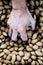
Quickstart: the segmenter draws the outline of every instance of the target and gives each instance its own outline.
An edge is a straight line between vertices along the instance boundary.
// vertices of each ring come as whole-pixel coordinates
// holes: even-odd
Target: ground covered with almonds
[[[9,1],[7,0],[0,0],[0,65],[19,65],[17,64],[21,65],[19,64],[26,65],[24,64],[33,65],[43,65],[43,7],[42,3],[43,5],[43,0],[29,0],[31,1],[27,0],[27,5],[30,11],[30,12],[34,18],[35,20],[36,18],[37,23],[36,21],[36,26],[35,31],[31,31],[31,27],[28,27],[27,32],[28,37],[28,41],[24,42],[22,41],[19,34],[18,35],[18,41],[16,42],[13,41],[9,38],[8,33],[9,27],[8,29],[7,21],[9,17],[9,15],[11,11],[11,9],[12,9],[10,0]]]

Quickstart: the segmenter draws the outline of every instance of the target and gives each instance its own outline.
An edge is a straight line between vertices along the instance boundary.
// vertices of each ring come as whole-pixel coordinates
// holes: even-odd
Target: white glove
[[[36,22],[33,18],[28,10],[28,9],[27,7],[26,11],[20,10],[21,9],[16,10],[12,9],[9,19],[7,23],[9,26],[9,36],[11,36],[11,38],[13,41],[17,41],[17,36],[18,32],[19,32],[23,41],[27,41],[27,37],[26,30],[28,26],[31,26],[33,31],[35,28],[35,24]]]

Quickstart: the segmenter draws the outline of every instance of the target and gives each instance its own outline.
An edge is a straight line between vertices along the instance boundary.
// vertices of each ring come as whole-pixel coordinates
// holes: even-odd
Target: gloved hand
[[[13,41],[17,41],[17,36],[18,32],[19,32],[23,41],[27,41],[27,37],[26,30],[28,26],[31,26],[33,31],[35,28],[35,24],[36,22],[31,15],[27,7],[24,11],[19,9],[16,10],[12,9],[9,19],[7,23],[9,26],[9,35]],[[13,4],[13,6],[14,6],[14,5]]]
[[[15,41],[17,40],[17,36],[18,32],[19,32],[23,41],[26,41],[27,40],[27,36],[26,31],[27,27],[30,26],[31,26],[33,31],[35,28],[35,21],[32,17],[27,8],[27,12],[23,12],[19,10],[15,11],[17,10],[12,10],[11,15],[10,13],[10,17],[7,23],[9,26],[9,36],[13,35],[12,36],[11,39]]]

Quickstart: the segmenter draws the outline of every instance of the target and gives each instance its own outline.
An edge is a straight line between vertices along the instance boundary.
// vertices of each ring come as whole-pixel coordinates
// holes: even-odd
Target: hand
[[[7,23],[9,26],[9,35],[13,41],[17,41],[17,36],[18,32],[19,32],[23,41],[27,41],[27,37],[26,30],[28,26],[32,26],[32,30],[36,29],[35,28],[35,21],[32,17],[29,11],[28,10],[27,8],[26,11],[27,12],[25,12],[18,10],[12,10],[11,14],[10,15],[9,19]]]

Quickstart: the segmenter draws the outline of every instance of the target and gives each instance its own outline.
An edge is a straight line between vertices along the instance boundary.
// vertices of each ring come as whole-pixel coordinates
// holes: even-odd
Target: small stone
[[[36,9],[35,12],[36,15],[39,15],[39,9]]]
[[[24,52],[23,51],[19,51],[19,55],[22,56],[24,56]]]
[[[5,40],[5,39],[6,38],[2,39],[2,42],[6,41]]]
[[[5,37],[2,35],[0,37],[2,39]]]
[[[5,19],[5,15],[3,15],[2,17],[1,15],[1,20],[4,20]]]
[[[2,51],[2,49],[0,49],[0,54]]]
[[[35,33],[32,38],[32,39],[36,39],[37,37],[37,33]]]
[[[15,61],[15,65],[19,65],[19,62],[17,61]]]
[[[3,12],[5,15],[6,10],[4,8]]]
[[[25,65],[25,62],[22,58],[21,63],[23,65]]]
[[[31,52],[32,55],[36,55],[34,51]]]
[[[2,44],[0,48],[6,48],[8,46],[6,44]]]
[[[0,43],[2,43],[2,40],[0,38]]]
[[[18,47],[19,46],[15,43],[14,42],[14,47]]]
[[[18,49],[18,47],[14,47],[14,50],[17,51]]]
[[[43,16],[43,11],[39,14],[42,16]]]
[[[0,58],[0,62],[2,59],[3,58]]]
[[[40,6],[39,9],[38,7],[39,11],[42,11],[43,10]]]
[[[4,31],[3,34],[4,36],[8,36],[7,35]]]
[[[39,64],[36,60],[36,65],[40,65]]]
[[[40,41],[35,44],[38,46],[42,46],[42,41],[41,43]]]
[[[1,30],[4,31],[6,29],[3,27],[1,27]]]
[[[0,0],[0,6],[4,5],[3,4]]]
[[[30,52],[25,52],[25,56],[30,57],[30,55],[31,57]]]
[[[2,11],[0,11],[0,16],[2,13]]]
[[[36,63],[36,61],[32,61],[31,65],[35,65]]]
[[[28,45],[26,48],[27,51],[32,51],[32,47],[31,49]]]
[[[7,64],[2,64],[5,65]]]
[[[7,49],[10,49],[10,46],[8,46]]]
[[[43,61],[43,57],[38,57],[38,59]]]
[[[32,39],[32,44],[34,44],[39,40],[37,39],[33,40]]]
[[[0,37],[2,33],[0,30]]]
[[[42,48],[40,47],[39,49],[36,50],[40,52],[42,50],[40,48]]]
[[[40,3],[41,6],[43,3],[43,1],[41,0],[40,0],[39,4]]]
[[[0,10],[3,10],[5,8],[2,6],[1,5]]]
[[[31,30],[30,32],[27,32],[28,37],[31,38],[32,34]]]
[[[38,48],[37,44],[36,46],[35,44],[33,47],[34,50],[37,50]]]
[[[43,21],[43,17],[40,17],[40,21],[42,22]]]
[[[8,19],[10,15],[8,13],[7,17]]]
[[[5,54],[4,53],[5,52],[0,53],[0,57],[1,57]]]
[[[40,5],[39,4],[38,0],[37,2],[36,0],[36,6]]]
[[[4,53],[3,59],[6,59],[7,55],[5,54]]]
[[[42,54],[43,52],[43,47],[42,49]]]
[[[35,5],[34,2],[34,1],[32,1],[30,2],[33,7]]]
[[[22,41],[20,40],[18,40],[18,42],[20,45]]]
[[[24,50],[24,47],[21,47],[17,50],[21,51]]]
[[[1,65],[2,65],[1,61],[0,64]]]
[[[43,65],[43,61],[42,61],[38,59],[39,64]]]
[[[17,57],[17,61],[21,61],[21,58],[18,54]]]
[[[8,40],[6,43],[7,47],[8,46],[10,45]]]
[[[43,38],[43,33],[41,34],[42,36]]]
[[[43,39],[41,39],[42,44],[43,43]]]
[[[10,46],[13,46],[15,44],[12,42],[10,42]]]
[[[17,51],[13,51],[12,54],[18,55],[18,52]]]
[[[6,59],[9,60],[12,58],[8,55]]]
[[[30,44],[31,40],[32,39],[28,39],[28,44]]]
[[[29,64],[32,60],[30,59],[28,59]]]
[[[6,27],[5,32],[8,33],[9,29],[7,28]]]
[[[6,49],[5,49],[2,51],[8,55],[9,53],[10,55],[10,51]]]
[[[40,26],[43,26],[43,23],[41,22],[40,21]],[[42,30],[41,29],[41,31],[42,31]]]
[[[14,54],[12,54],[12,60],[14,63],[16,59],[16,55]]]
[[[4,60],[4,63],[8,64],[12,63],[10,61],[6,60]]]
[[[7,5],[5,5],[5,8],[8,8],[6,9],[11,8]]]
[[[28,60],[30,58],[28,56],[24,56],[23,58],[24,60]]]
[[[4,0],[4,4],[8,5],[7,4],[9,3],[5,0]]]
[[[36,56],[32,56],[30,57],[34,60],[36,60]]]
[[[7,10],[9,14],[10,12],[9,8],[8,10]]]
[[[34,13],[34,18],[36,21],[36,15]]]
[[[42,56],[42,53],[39,51],[35,51],[36,55],[38,56]]]
[[[42,32],[43,30],[43,25],[41,28]]]
[[[14,51],[14,48],[10,48],[9,51],[12,51],[10,52]]]
[[[28,44],[30,45],[28,46],[32,48],[34,46],[32,44]]]

